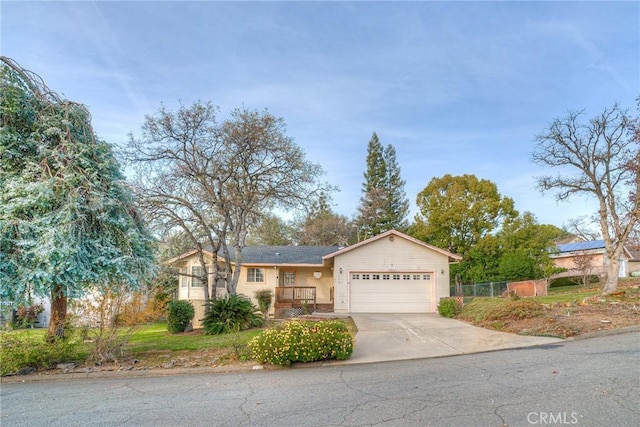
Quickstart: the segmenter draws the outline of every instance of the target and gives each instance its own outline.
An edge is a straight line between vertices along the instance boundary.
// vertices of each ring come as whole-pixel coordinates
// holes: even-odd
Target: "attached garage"
[[[349,299],[350,305],[349,312],[356,313],[422,313],[435,311],[433,283],[432,279],[433,273],[429,272],[376,272],[372,273],[366,272],[352,272],[349,285]]]
[[[437,311],[437,306],[440,299],[449,296],[449,263],[460,261],[460,257],[445,250],[438,248],[394,230],[379,235],[327,255],[323,259],[328,265],[332,262],[334,287],[334,311],[340,313],[432,313]]]

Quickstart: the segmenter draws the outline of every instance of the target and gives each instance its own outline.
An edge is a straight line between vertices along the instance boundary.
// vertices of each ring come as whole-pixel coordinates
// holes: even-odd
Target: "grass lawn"
[[[153,351],[162,351],[166,350],[173,351],[216,349],[232,348],[236,346],[242,346],[247,344],[252,338],[260,333],[263,329],[254,329],[237,333],[217,335],[205,335],[197,331],[192,333],[170,334],[167,330],[166,323],[160,322],[141,326],[135,329],[128,341],[128,349],[131,353],[136,354]]]

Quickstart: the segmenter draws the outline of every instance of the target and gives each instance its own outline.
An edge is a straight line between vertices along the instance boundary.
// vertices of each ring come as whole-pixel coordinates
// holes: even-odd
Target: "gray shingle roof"
[[[323,256],[339,250],[341,246],[246,246],[242,252],[242,260],[243,264],[270,264],[274,265],[289,264],[314,264],[319,265],[323,264]],[[235,261],[234,250],[230,248],[231,259]],[[223,253],[219,252],[220,256]]]

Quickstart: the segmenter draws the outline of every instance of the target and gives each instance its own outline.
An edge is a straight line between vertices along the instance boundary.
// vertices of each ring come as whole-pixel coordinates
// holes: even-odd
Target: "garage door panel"
[[[352,279],[350,286],[350,312],[386,312],[423,313],[433,311],[432,304],[432,280],[422,280],[422,274],[419,280],[415,280],[413,274],[409,280],[388,280],[362,279],[362,275],[356,275],[357,279]]]

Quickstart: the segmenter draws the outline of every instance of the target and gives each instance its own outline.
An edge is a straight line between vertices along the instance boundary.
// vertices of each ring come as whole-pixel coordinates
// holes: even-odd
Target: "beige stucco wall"
[[[316,287],[316,295],[317,303],[330,303],[330,290],[333,285],[331,273],[331,269],[311,266],[262,266],[242,265],[241,275],[238,281],[237,293],[251,297],[255,302],[255,291],[263,289],[269,289],[273,291],[276,286],[280,283],[280,276],[286,272],[295,272],[295,286],[301,286]],[[247,282],[247,268],[263,268],[265,272],[265,282],[260,283],[252,282]],[[313,276],[316,271],[321,272],[321,278],[317,279]]]
[[[602,274],[606,272],[607,260],[603,253],[575,252],[577,253],[569,253],[558,255],[554,255],[551,257],[556,267],[565,268],[570,271],[562,273],[558,276],[566,276],[573,273],[578,274],[579,270],[576,264],[576,257],[581,256],[590,255],[591,261],[591,274]],[[625,277],[629,276],[631,269],[631,264],[627,255],[623,253],[619,260],[619,277]]]
[[[307,286],[316,287],[316,298],[318,304],[331,304],[331,290],[333,286],[332,270],[328,267],[312,266],[289,266],[253,265],[249,264],[241,266],[241,271],[236,290],[237,294],[248,296],[257,306],[257,301],[255,297],[255,292],[264,289],[272,290],[275,304],[275,289],[280,282],[280,275],[287,271],[296,273],[295,286]],[[191,301],[196,311],[193,324],[195,328],[201,327],[201,320],[204,314],[204,288],[200,287],[182,286],[181,278],[178,284],[178,299]],[[247,268],[262,268],[264,272],[264,282],[247,282]],[[187,268],[190,272],[192,266],[201,266],[198,257],[194,255],[173,265],[178,268]],[[318,280],[313,276],[317,270],[322,274]],[[272,303],[269,314],[274,315],[274,307]],[[212,261],[209,256],[207,262]],[[189,284],[190,277],[186,279]]]
[[[554,263],[556,267],[570,269],[568,270],[577,269],[575,261],[577,259],[573,256],[565,256],[561,257],[553,258]],[[595,254],[590,256],[591,264],[592,267],[602,267],[604,264],[603,254]]]
[[[349,312],[349,280],[351,272],[383,272],[387,271],[410,272],[428,272],[433,274],[436,290],[432,311],[436,310],[438,301],[442,298],[450,296],[449,292],[449,258],[445,255],[426,247],[420,245],[396,235],[392,240],[387,236],[336,256],[333,275],[335,290],[334,312]]]

